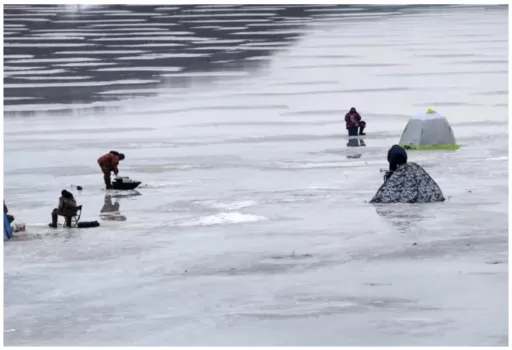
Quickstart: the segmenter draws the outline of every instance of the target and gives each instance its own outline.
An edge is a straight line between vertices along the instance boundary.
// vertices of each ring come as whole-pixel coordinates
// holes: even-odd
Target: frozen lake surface
[[[144,7],[137,11],[131,6],[87,7],[77,13],[61,7],[13,5],[5,9],[5,168],[4,173],[5,199],[12,215],[28,224],[28,233],[4,244],[4,337],[6,345],[148,345],[443,346],[508,345],[508,11],[506,7],[393,8],[382,10],[322,6],[291,10],[267,5],[260,7]],[[441,204],[373,206],[367,203],[381,185],[388,147],[398,142],[410,114],[432,108],[448,118],[461,148],[455,152],[409,152],[409,159],[422,165],[442,188],[447,201]],[[100,220],[101,227],[94,229],[48,229],[47,224],[62,189],[81,184],[85,190],[73,193],[84,208],[82,220]],[[96,159],[113,148],[126,154],[120,174],[144,181],[138,192],[106,194]],[[365,147],[349,147],[342,116],[354,105],[368,123]]]

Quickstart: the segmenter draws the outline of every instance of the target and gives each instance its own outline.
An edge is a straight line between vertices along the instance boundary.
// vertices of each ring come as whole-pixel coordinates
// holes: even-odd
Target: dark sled
[[[79,228],[92,228],[99,227],[100,225],[98,221],[92,221],[88,222],[78,222],[76,227]]]
[[[112,189],[115,190],[133,190],[138,187],[141,183],[140,181],[134,181],[130,180],[127,178],[117,178],[112,184]]]

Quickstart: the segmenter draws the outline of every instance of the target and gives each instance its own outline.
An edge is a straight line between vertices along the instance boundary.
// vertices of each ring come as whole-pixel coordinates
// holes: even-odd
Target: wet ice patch
[[[153,10],[158,11],[171,11],[176,10],[181,8],[178,6],[164,6],[162,7],[158,7]]]
[[[104,36],[104,33],[100,33],[80,32],[62,32],[61,35],[63,35],[63,38],[69,39],[73,39],[76,37],[83,37],[85,40],[85,37],[93,37]],[[42,38],[51,37],[55,36],[55,33],[42,33],[38,36]]]
[[[164,28],[156,26],[151,27],[149,23],[147,27],[130,27],[124,28],[126,27],[102,28],[96,28],[80,29],[85,30],[89,32],[97,33],[103,36],[107,33],[112,35],[121,34],[125,34],[122,32],[128,32],[128,34],[136,34],[138,35],[145,34],[148,32],[154,32],[156,31],[165,32],[170,35],[171,33],[168,28]]]
[[[61,40],[82,40],[86,39],[84,37],[76,36],[59,36],[39,35],[41,36],[23,37],[9,37],[8,40],[17,41],[40,41],[45,40],[49,41],[56,40],[56,41]]]
[[[113,13],[109,16],[118,17],[146,17],[151,16],[156,17],[161,15],[150,12],[145,13],[143,12],[138,12],[136,13]]]
[[[81,43],[36,43],[32,44],[24,43],[4,43],[4,47],[9,47],[28,48],[49,47],[80,47],[95,46],[95,44]]]
[[[71,63],[59,64],[55,64],[52,66],[59,67],[86,67],[103,66],[107,66],[116,65],[115,63],[105,62],[82,62],[78,63]]]
[[[166,74],[162,74],[163,77],[219,77],[237,77],[248,76],[250,72],[242,71],[213,71],[211,72],[196,72],[178,73],[174,74],[172,73]]]
[[[74,80],[84,80],[92,78],[91,76],[43,76],[41,77],[20,77],[19,79],[35,81],[41,80],[42,81],[48,81],[55,80],[59,81]]]
[[[213,19],[193,20],[185,20],[181,22],[184,23],[190,23],[188,24],[197,23],[201,23],[199,24],[208,23],[217,23],[225,25],[227,23],[246,23],[251,22],[249,23],[260,22],[270,22],[270,20],[268,19],[252,19],[246,18],[248,19],[229,19],[231,20],[223,19]]]
[[[221,31],[229,31],[240,30],[244,30],[248,28],[245,26],[241,26],[239,27],[218,27],[214,30]]]
[[[4,59],[20,59],[31,58],[34,56],[32,55],[24,55],[26,54],[20,55],[16,55],[16,54],[14,55],[4,55]]]
[[[100,55],[119,54],[138,54],[147,52],[148,51],[138,50],[104,50],[98,51],[94,50],[90,50],[88,51],[59,51],[54,53],[57,54],[66,55],[85,54]]]
[[[158,17],[161,18],[211,18],[220,17],[224,18],[229,17],[269,17],[277,15],[274,13],[269,13],[271,12],[267,13],[236,13],[214,14],[210,13],[208,14],[181,14],[165,16]],[[249,21],[252,19],[246,19]]]
[[[217,51],[215,52],[222,51],[235,51],[239,50],[239,48],[232,46],[210,46],[206,47],[196,47],[192,48],[192,50],[203,51]]]
[[[4,101],[15,101],[28,100],[32,100],[39,99],[41,98],[31,97],[4,97]]]
[[[185,44],[175,43],[143,43],[145,44],[140,44],[114,45],[109,45],[109,47],[132,48],[141,48],[162,47],[181,47],[185,46]]]
[[[138,27],[145,26],[158,27],[165,27],[176,26],[179,24],[173,23],[145,23],[147,24],[140,23],[136,23],[138,24],[95,24],[87,26],[86,28],[98,28],[113,27],[111,28],[119,27],[123,28],[128,27],[137,27],[133,29],[136,31]]]
[[[247,25],[247,27],[278,27],[297,26],[301,24],[302,23],[292,22],[270,22],[268,23],[252,23]]]
[[[41,66],[4,66],[4,72],[7,71],[16,71],[31,70],[45,68]]]
[[[4,22],[13,21],[20,22],[18,21],[35,22],[49,22],[50,20],[51,19],[41,18],[37,18],[19,17],[7,17],[9,18],[4,18]]]
[[[24,70],[16,71],[12,71],[4,72],[4,76],[11,76],[28,75],[32,76],[33,75],[51,75],[59,73],[63,73],[67,72],[66,70],[62,69],[52,69],[48,70],[30,70],[22,71]]]
[[[138,71],[151,71],[158,72],[160,71],[165,72],[163,71],[170,72],[179,72],[183,70],[183,68],[181,67],[163,67],[149,66],[147,67],[120,67],[100,68],[95,70],[98,71],[127,71],[131,72]]]
[[[344,168],[358,166],[375,165],[379,165],[386,164],[386,162],[380,161],[346,161],[344,162],[321,162],[315,163],[311,162],[309,163],[275,163],[273,164],[279,168],[286,169],[297,169],[297,170],[301,169],[305,170],[309,169],[336,168]]]
[[[229,224],[256,223],[257,222],[267,220],[265,217],[256,215],[246,214],[235,212],[228,212],[214,215],[204,216],[196,219],[186,220],[176,225],[182,227],[205,226],[224,225]]]
[[[210,40],[207,38],[188,36],[150,36],[144,37],[140,36],[136,37],[124,37],[110,37],[104,38],[92,39],[92,41],[105,42],[111,41],[116,42],[127,41],[131,42],[136,41],[189,41]],[[172,32],[168,34],[174,34],[179,35],[179,32]]]
[[[248,43],[243,46],[285,46],[289,44],[289,42],[256,42],[254,43]]]
[[[224,27],[216,26],[212,26],[206,25],[208,26],[195,26],[191,28],[196,29],[219,29]]]
[[[300,30],[296,29],[298,30],[281,30],[263,31],[259,31],[249,32],[245,31],[230,33],[230,35],[240,35],[259,36],[263,36],[261,35],[268,36],[278,35],[295,34],[304,34],[308,32],[305,30]]]
[[[321,12],[330,12],[341,11],[345,12],[350,11],[362,11],[365,9],[363,8],[344,8],[331,7],[327,8],[321,8],[305,9],[304,12],[320,13]]]
[[[17,63],[49,63],[70,62],[85,62],[96,61],[100,61],[100,59],[95,58],[75,57],[72,57],[68,58],[58,58],[36,59],[24,59],[13,61],[9,61],[5,63],[12,63],[10,64]]]
[[[199,202],[202,204],[207,206],[208,207],[216,209],[228,210],[229,211],[234,210],[238,210],[252,206],[256,205],[257,203],[256,201],[250,200],[247,200],[243,201],[237,201],[222,203],[224,202],[214,201],[205,201]]]
[[[137,56],[127,57],[120,57],[115,59],[120,60],[150,60],[162,58],[185,58],[198,57],[209,56],[209,54],[195,53],[182,53],[158,54],[154,53],[156,54],[150,54]]]
[[[204,40],[197,43],[204,45],[207,44],[236,44],[241,43],[246,41],[246,39],[235,39],[229,40],[231,39],[216,39],[212,40]],[[193,42],[193,44],[196,44],[196,42]]]
[[[89,24],[92,23],[100,23],[105,24],[116,23],[131,23],[138,22],[138,23],[147,21],[144,19],[98,19],[100,20],[93,19],[89,19],[85,20],[61,20],[53,21],[53,23],[68,23],[72,24],[85,23]]]
[[[247,60],[252,60],[256,61],[263,60],[270,60],[273,58],[270,56],[251,56],[253,57],[248,57],[244,59]]]
[[[51,87],[70,87],[93,86],[98,86],[121,85],[146,84],[153,83],[159,83],[159,80],[138,80],[134,79],[130,80],[126,80],[108,81],[75,82],[69,83],[52,83],[30,84],[4,84],[4,88],[28,88]]]
[[[9,29],[21,29],[27,27],[23,24],[4,24],[4,28]]]

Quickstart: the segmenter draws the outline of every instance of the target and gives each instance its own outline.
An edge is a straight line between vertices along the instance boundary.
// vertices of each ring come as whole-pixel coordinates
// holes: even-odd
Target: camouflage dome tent
[[[438,149],[454,150],[458,149],[453,131],[447,119],[432,109],[430,109],[425,113],[423,113],[412,116],[405,128],[400,139],[399,145],[406,149],[415,150],[434,150]]]

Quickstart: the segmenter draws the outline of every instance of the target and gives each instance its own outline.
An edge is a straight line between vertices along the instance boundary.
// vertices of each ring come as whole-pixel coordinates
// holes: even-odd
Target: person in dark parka
[[[59,203],[58,207],[53,210],[51,214],[52,218],[52,223],[49,224],[50,227],[55,228],[57,227],[58,217],[59,215],[65,217],[65,224],[67,227],[71,227],[71,221],[72,217],[76,216],[78,209],[76,201],[72,193],[66,190],[62,190],[61,195],[59,199]]]
[[[385,180],[389,179],[389,178],[397,169],[398,165],[405,164],[407,163],[407,154],[405,150],[405,149],[398,145],[393,145],[389,150],[388,152],[387,159],[389,163],[389,171],[386,172],[385,176]]]

